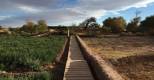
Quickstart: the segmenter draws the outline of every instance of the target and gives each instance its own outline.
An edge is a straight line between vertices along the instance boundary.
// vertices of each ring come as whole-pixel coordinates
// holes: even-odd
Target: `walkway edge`
[[[70,54],[70,49],[71,41],[70,41],[72,37],[70,35],[69,45],[68,50],[67,59],[68,61],[68,57]],[[64,75],[66,75],[66,68],[64,71]],[[64,76],[63,75],[63,80],[66,80]],[[66,60],[66,64],[65,67],[68,65]]]
[[[85,58],[88,62],[93,72],[96,79],[99,80],[105,80],[103,79],[108,80],[126,80],[124,79],[123,79],[121,75],[115,70],[104,60],[99,56],[97,55],[92,54],[95,53],[91,51],[81,38],[77,35],[76,36],[76,37],[80,47],[84,54],[83,54]]]
[[[60,50],[57,56],[56,55],[55,62],[58,64],[66,64],[68,54],[70,43],[70,37],[66,37],[66,39],[63,46],[62,47],[61,52]]]

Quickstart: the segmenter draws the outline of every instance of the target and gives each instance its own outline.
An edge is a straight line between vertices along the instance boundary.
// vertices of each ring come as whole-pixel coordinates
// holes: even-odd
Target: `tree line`
[[[88,18],[82,22],[78,25],[73,24],[75,25],[74,26],[78,27],[82,27],[86,30],[88,29],[90,33],[95,33],[96,28],[97,29],[101,30],[105,32],[112,33],[120,33],[124,32],[139,33],[137,32],[143,33],[154,34],[154,15],[150,16],[149,16],[145,18],[145,19],[141,21],[141,17],[135,16],[137,17],[133,18],[128,24],[126,21],[123,17],[119,16],[121,17],[109,17],[103,21],[102,20],[103,26],[99,25],[101,24],[98,24],[95,17],[92,17]],[[35,23],[32,21],[27,21],[22,27],[18,28],[15,29],[16,32],[24,32],[32,34],[38,33],[42,33],[48,31],[48,26],[45,20],[38,20],[37,23]],[[10,28],[10,31],[14,31],[14,29]]]
[[[37,21],[37,24],[35,24],[35,23],[31,21],[27,21],[26,24],[23,25],[20,29],[20,31],[25,31],[23,32],[32,33],[30,34],[35,33],[40,33],[44,32],[48,30],[48,26],[45,20],[41,20]]]
[[[151,34],[154,34],[154,15],[151,16],[147,17],[146,18],[146,19],[142,21],[141,22],[141,18],[139,17],[137,17],[133,18],[128,24],[126,21],[123,17],[119,16],[121,17],[110,17],[106,19],[102,22],[103,24],[103,26],[101,28],[105,31],[107,31],[113,33],[129,32],[135,33],[139,32]],[[96,22],[96,18],[95,17],[91,17],[85,20],[81,23],[78,25],[81,27],[85,27],[85,29],[93,28],[97,28],[101,26]]]

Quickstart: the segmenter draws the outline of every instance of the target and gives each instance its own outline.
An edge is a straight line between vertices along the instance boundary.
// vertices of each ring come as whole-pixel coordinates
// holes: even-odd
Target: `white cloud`
[[[19,6],[18,8],[24,11],[24,12],[33,13],[37,13],[42,11],[39,9],[28,6]]]
[[[11,16],[0,16],[0,21],[3,20],[13,17]]]
[[[140,1],[127,6],[125,6],[114,11],[123,11],[133,7],[136,8],[147,7],[148,5],[149,4],[154,2],[154,0],[142,0]]]
[[[143,7],[147,7],[148,4],[154,2],[154,0],[144,0],[140,2],[139,2],[132,6],[133,8],[133,6],[137,8]]]
[[[1,20],[0,24],[11,24],[11,23],[15,24],[15,23],[17,24],[21,22],[23,23],[25,20],[29,19],[36,20],[43,19],[47,20],[48,23],[53,25],[58,24],[69,24],[77,22],[77,23],[80,22],[88,17],[92,17],[91,16],[95,17],[99,19],[103,16],[110,13],[113,14],[120,15],[119,11],[126,10],[133,7],[138,8],[143,7],[147,7],[148,4],[154,2],[154,0],[77,0],[77,3],[68,7],[69,3],[62,3],[67,0],[2,0],[2,1],[0,4],[0,11],[3,12],[11,14],[16,15],[16,17],[5,16],[1,16],[1,12],[0,15],[0,20]],[[17,15],[18,12],[20,12],[20,15]],[[29,13],[27,14],[25,16],[25,13]],[[58,5],[61,4],[60,6]]]
[[[118,11],[126,10],[133,7],[137,8],[146,7],[147,7],[148,4],[154,2],[154,0],[80,0],[80,5],[79,5],[81,9],[83,9],[89,11],[93,13],[94,10],[95,12],[99,11],[97,12],[101,11],[110,12],[114,14],[119,14]],[[101,14],[95,14],[95,16],[99,16]],[[104,15],[106,14],[102,14],[102,16]],[[91,14],[90,12],[89,14]]]

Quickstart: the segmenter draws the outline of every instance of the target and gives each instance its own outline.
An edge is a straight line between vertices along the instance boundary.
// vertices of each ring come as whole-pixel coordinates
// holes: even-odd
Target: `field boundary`
[[[71,41],[70,41],[72,37],[70,35],[68,46],[68,53],[66,58],[66,62],[65,67],[66,68],[66,67],[68,64],[67,63],[68,57],[70,54],[70,49]],[[66,70],[66,69],[64,69],[64,71],[63,80],[65,80],[64,77],[64,76],[66,73],[65,74]]]
[[[64,55],[67,51],[66,49],[69,42],[69,41],[68,37],[65,41],[64,45],[63,45],[61,50],[59,52],[55,60],[56,63],[62,63],[63,62],[62,59]]]
[[[18,73],[0,73],[0,77],[2,77],[6,76],[6,77],[10,76],[14,76],[14,77],[18,76],[22,76],[33,75],[40,74],[46,72],[47,72],[49,71],[46,71],[42,72],[30,72]]]
[[[97,80],[105,80],[103,79],[108,80],[126,80],[124,79],[123,79],[121,75],[114,69],[112,67],[108,62],[104,60],[99,56],[94,54],[95,53],[91,51],[81,38],[77,35],[76,36],[77,40],[82,51],[85,58],[88,62],[89,66],[90,66],[92,71],[94,75]]]
[[[57,68],[56,67],[54,72],[53,70],[54,77],[53,75],[54,78],[51,80],[63,80],[63,79],[65,68],[66,63],[69,50],[70,42],[70,37],[66,37],[66,40],[61,50],[57,56],[55,62],[56,62],[56,66]]]

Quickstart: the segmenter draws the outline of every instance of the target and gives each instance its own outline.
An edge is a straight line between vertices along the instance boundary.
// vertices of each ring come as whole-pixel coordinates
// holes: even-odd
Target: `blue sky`
[[[132,7],[128,9],[120,11],[117,11],[117,13],[113,13],[111,12],[107,14],[104,16],[103,16],[100,18],[98,20],[99,23],[102,23],[102,21],[109,17],[114,17],[121,16],[125,18],[127,22],[127,23],[131,21],[136,15],[136,12],[141,12],[137,15],[141,17],[141,20],[143,20],[148,16],[154,15],[154,3],[151,3],[146,6],[147,7],[142,7],[138,8]]]
[[[135,11],[137,10],[142,12],[138,15],[141,16],[142,20],[147,16],[149,16],[154,15],[154,0],[0,0],[1,1],[0,6],[0,25],[7,27],[11,27],[9,26],[15,27],[19,27],[23,25],[27,20],[31,20],[35,22],[38,20],[43,19],[45,19],[49,25],[70,25],[74,23],[78,24],[84,20],[89,17],[96,17],[98,22],[98,23],[102,24],[102,21],[107,18],[109,17],[113,17],[122,16],[127,20],[128,23],[134,16],[135,18]]]

